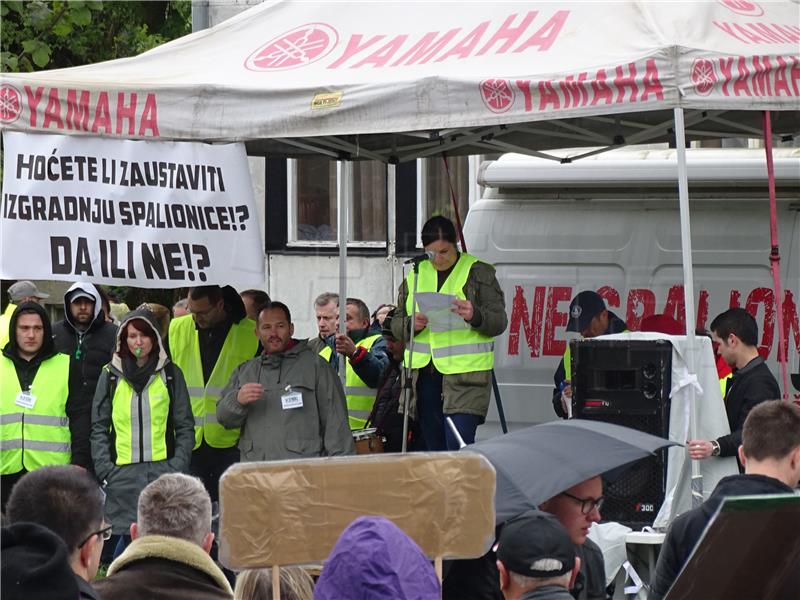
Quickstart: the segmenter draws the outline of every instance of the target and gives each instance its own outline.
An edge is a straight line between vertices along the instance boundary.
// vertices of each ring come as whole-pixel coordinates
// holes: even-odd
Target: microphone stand
[[[416,297],[418,281],[418,273],[420,261],[414,260],[412,266],[414,275],[411,293],[411,315],[409,316],[410,322],[410,336],[408,349],[409,353],[408,365],[404,367],[403,372],[404,376],[403,389],[403,435],[402,440],[401,453],[407,453],[408,430],[410,399],[412,388],[412,365],[414,353],[415,333]]]

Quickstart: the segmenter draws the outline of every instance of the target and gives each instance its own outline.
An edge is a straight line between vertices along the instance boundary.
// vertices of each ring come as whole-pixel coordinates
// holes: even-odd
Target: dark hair
[[[157,355],[160,351],[160,347],[157,336],[151,324],[141,317],[137,317],[129,320],[125,325],[120,335],[120,347],[118,353],[120,357],[128,356],[135,359],[136,358],[131,352],[126,342],[129,327],[132,327],[150,339],[153,346],[151,353],[155,353]]]
[[[188,296],[193,300],[199,300],[203,298],[207,298],[210,304],[215,305],[224,299],[223,289],[217,285],[209,285],[207,286],[198,286],[189,289]]]
[[[289,309],[287,305],[279,301],[270,301],[266,306],[262,307],[259,313],[259,320],[262,313],[267,310],[276,309],[281,310],[284,314],[289,324],[292,324],[291,314]]]
[[[755,320],[751,314],[744,309],[740,308],[732,308],[717,316],[711,323],[710,328],[719,338],[726,340],[730,334],[735,334],[746,346],[757,346],[758,342],[758,328]]]
[[[769,400],[760,403],[750,411],[745,421],[742,432],[742,439],[743,451],[747,458],[759,461],[770,459],[780,460],[785,458],[800,445],[800,407],[789,401],[775,400]]]
[[[356,298],[347,298],[346,304],[356,306],[358,309],[359,318],[361,321],[365,320],[369,321],[370,317],[370,313],[368,308],[366,304],[360,299]]]
[[[101,308],[105,314],[106,318],[112,318],[110,304],[111,302],[109,294],[100,286],[95,286],[96,290],[97,290],[101,300]]]
[[[98,530],[103,518],[104,496],[94,478],[86,471],[76,466],[68,465],[42,467],[24,475],[13,488],[7,504],[6,515],[9,523],[30,522],[46,527],[62,538],[71,554],[93,531]]]
[[[255,289],[249,289],[241,292],[239,296],[247,296],[251,298],[255,306],[260,308],[266,305],[270,302],[270,298],[268,294],[264,291]]]
[[[421,238],[422,246],[424,247],[438,240],[443,240],[451,243],[455,245],[457,242],[457,234],[453,223],[447,218],[443,216],[434,216],[427,221],[423,226],[421,233]]]

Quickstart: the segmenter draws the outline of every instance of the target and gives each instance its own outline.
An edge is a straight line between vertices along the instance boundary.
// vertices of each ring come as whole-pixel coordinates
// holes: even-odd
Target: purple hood
[[[441,596],[440,586],[431,562],[425,556],[417,544],[392,522],[382,517],[360,517],[349,525],[342,533],[327,560],[315,589],[314,600],[439,600]]]

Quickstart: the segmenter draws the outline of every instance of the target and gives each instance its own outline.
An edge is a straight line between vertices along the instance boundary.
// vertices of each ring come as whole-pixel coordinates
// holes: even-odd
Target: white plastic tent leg
[[[337,164],[337,200],[339,263],[339,333],[346,334],[346,309],[347,287],[347,246],[349,234],[349,216],[348,212],[353,200],[353,162],[339,160]],[[345,386],[346,374],[346,358],[340,355],[338,358],[339,362],[339,372],[343,387]]]
[[[695,331],[696,323],[694,304],[693,273],[687,167],[686,158],[684,115],[682,108],[674,108],[674,116],[678,171],[678,180],[684,289],[685,319],[688,351],[686,358],[690,376],[696,377],[697,370],[696,361]],[[691,484],[692,507],[699,506],[703,501],[703,491],[702,476],[698,462],[693,460]],[[690,411],[690,438],[697,439],[697,405],[695,388],[691,384],[688,388]]]

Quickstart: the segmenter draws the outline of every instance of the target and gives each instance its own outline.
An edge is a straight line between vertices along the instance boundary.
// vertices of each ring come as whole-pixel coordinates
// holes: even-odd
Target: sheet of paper
[[[468,329],[470,326],[462,317],[452,312],[453,306],[453,302],[457,299],[455,295],[442,294],[430,292],[419,292],[416,296],[416,300],[420,311],[428,318],[428,327],[435,332],[449,331],[461,329]]]

